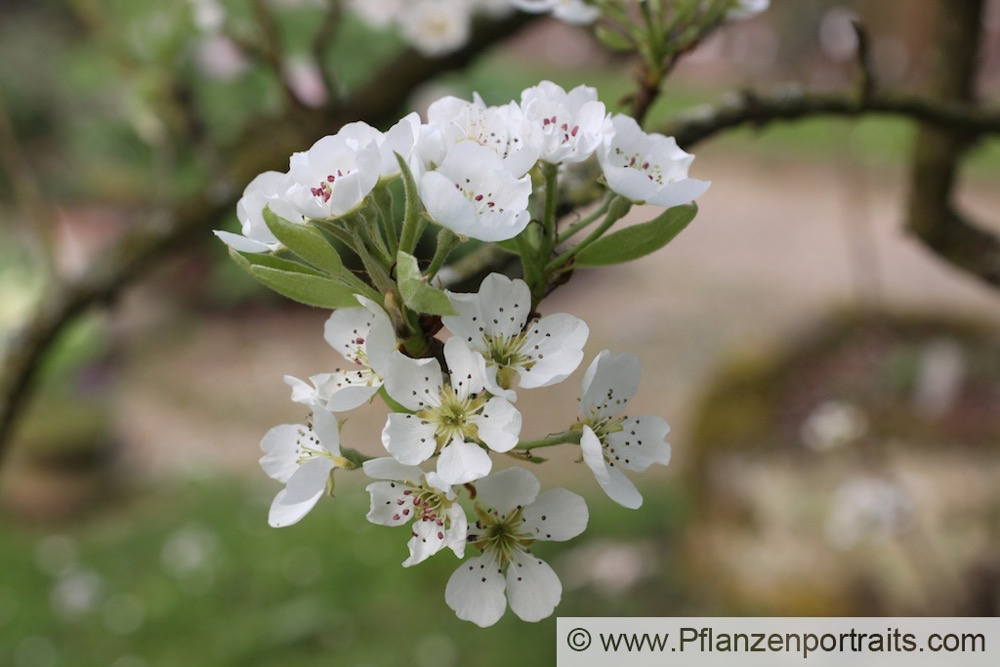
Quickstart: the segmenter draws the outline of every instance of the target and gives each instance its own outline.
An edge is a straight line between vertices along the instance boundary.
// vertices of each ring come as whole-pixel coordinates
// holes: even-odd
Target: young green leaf
[[[323,308],[334,309],[344,307],[357,307],[358,303],[352,289],[324,276],[283,270],[261,265],[252,265],[249,273],[261,283],[288,298],[307,305]]]
[[[329,275],[339,275],[346,271],[340,256],[336,249],[321,233],[306,225],[292,223],[273,213],[269,208],[265,208],[263,212],[265,223],[272,233],[284,246],[307,262]]]
[[[576,255],[575,262],[576,267],[590,267],[610,265],[631,261],[652,253],[666,245],[694,219],[698,207],[694,204],[687,204],[668,209],[651,221],[624,228],[595,241]]]
[[[444,292],[429,285],[422,276],[415,257],[401,250],[397,256],[397,282],[400,294],[406,306],[416,312],[443,316],[457,314]]]
[[[252,275],[251,268],[255,266],[262,266],[290,272],[301,273],[317,276],[324,274],[312,267],[298,261],[287,259],[266,253],[242,253],[230,248],[229,253],[231,257],[243,270]]]

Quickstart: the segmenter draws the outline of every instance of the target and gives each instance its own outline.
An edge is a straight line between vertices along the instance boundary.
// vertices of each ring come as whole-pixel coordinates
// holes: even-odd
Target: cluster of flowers
[[[344,125],[338,133],[318,140],[308,151],[292,154],[288,173],[265,172],[248,184],[237,210],[244,236],[222,231],[216,233],[227,245],[241,252],[268,252],[280,245],[264,222],[262,211],[266,207],[289,221],[337,218],[358,208],[381,180],[399,176],[401,156],[417,181],[422,202],[432,220],[455,233],[484,241],[505,241],[519,235],[530,221],[528,206],[533,184],[528,173],[539,161],[561,165],[583,162],[596,154],[608,189],[631,200],[667,208],[692,201],[706,191],[710,183],[686,177],[693,156],[680,149],[672,137],[644,133],[633,118],[620,114],[610,117],[593,87],[579,86],[568,92],[548,80],[523,91],[519,102],[489,107],[477,96],[471,102],[448,96],[429,105],[426,124],[413,112],[384,133],[361,121]]]
[[[275,528],[298,522],[330,487],[334,470],[358,465],[341,452],[338,415],[368,401],[383,388],[393,404],[380,438],[389,456],[363,461],[363,471],[376,481],[366,487],[371,496],[370,522],[390,526],[410,525],[409,556],[402,565],[412,566],[448,547],[461,559],[470,543],[481,555],[462,564],[448,583],[445,599],[460,617],[486,627],[501,618],[507,603],[524,620],[535,621],[548,616],[559,602],[562,588],[553,570],[530,552],[534,541],[567,540],[583,532],[589,514],[582,498],[562,488],[540,493],[537,477],[517,466],[493,473],[490,452],[507,453],[519,445],[522,419],[515,406],[518,391],[553,385],[566,379],[581,363],[589,329],[581,319],[562,313],[529,320],[530,296],[525,282],[491,273],[476,294],[447,293],[458,315],[443,319],[452,336],[444,343],[444,368],[436,358],[413,359],[399,352],[389,317],[379,305],[359,296],[360,307],[335,310],[325,325],[325,340],[348,360],[348,369],[312,376],[309,382],[286,376],[294,401],[309,407],[313,416],[308,424],[284,424],[271,429],[262,440],[262,467],[271,477],[286,484],[271,506],[269,521]],[[563,435],[562,442],[579,442],[583,459],[609,497],[626,507],[639,508],[643,499],[623,470],[642,472],[655,463],[669,463],[668,424],[658,416],[625,417],[621,414],[638,388],[639,361],[634,355],[602,352],[592,361],[583,378],[578,419]],[[472,491],[477,519],[471,527],[457,496],[464,488]],[[435,470],[426,471],[419,466],[436,458]]]
[[[643,499],[626,473],[669,462],[668,425],[661,417],[622,415],[638,387],[639,363],[635,355],[600,352],[583,375],[579,412],[563,432],[535,440],[523,440],[517,392],[561,383],[581,365],[590,328],[574,315],[536,313],[539,299],[527,282],[495,273],[485,277],[477,294],[433,290],[424,275],[418,282],[446,303],[436,316],[449,338],[434,338],[418,352],[407,346],[406,314],[422,313],[415,301],[400,307],[396,287],[406,299],[401,266],[385,255],[386,287],[364,285],[352,274],[345,281],[362,287],[325,322],[325,340],[348,361],[347,368],[302,379],[287,377],[293,400],[311,410],[308,423],[275,426],[261,441],[263,470],[286,486],[272,502],[268,521],[275,527],[298,523],[332,487],[335,469],[362,469],[372,480],[370,522],[392,526],[410,524],[408,567],[448,548],[462,559],[469,544],[480,554],[463,562],[447,584],[445,599],[460,617],[486,627],[498,621],[508,604],[519,617],[532,622],[550,615],[561,598],[561,585],[553,570],[531,552],[535,541],[568,540],[584,531],[589,516],[583,499],[564,489],[541,491],[537,477],[518,465],[494,472],[494,455],[505,454],[515,463],[533,459],[535,448],[563,444],[579,446],[582,458],[609,497],[627,508],[639,508]],[[710,185],[686,176],[693,157],[679,149],[672,138],[644,133],[629,116],[610,116],[592,88],[581,86],[568,92],[548,81],[523,91],[520,101],[496,107],[447,97],[430,105],[426,124],[412,113],[384,133],[358,121],[291,157],[288,173],[263,173],[248,186],[237,207],[243,234],[216,232],[235,252],[264,262],[280,262],[284,248],[275,234],[301,231],[313,243],[323,238],[316,229],[360,234],[377,247],[378,225],[366,216],[394,178],[402,176],[407,192],[407,221],[423,216],[462,237],[500,242],[522,234],[540,208],[533,205],[533,175],[544,173],[545,219],[554,214],[559,168],[595,158],[614,201],[648,202],[667,208],[692,201]],[[379,395],[390,409],[380,439],[387,455],[375,459],[340,445],[341,416]],[[533,231],[543,230],[555,250],[557,225],[538,222]],[[413,250],[405,219],[398,258]],[[394,226],[389,206],[378,209],[387,236]],[[601,233],[617,219],[609,212]],[[462,501],[476,512],[471,524]],[[421,332],[434,337],[436,327]]]

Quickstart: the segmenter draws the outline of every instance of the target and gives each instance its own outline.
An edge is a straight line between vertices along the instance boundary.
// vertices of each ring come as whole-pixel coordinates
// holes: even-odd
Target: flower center
[[[440,404],[436,407],[426,409],[417,413],[417,417],[435,424],[436,428],[435,435],[438,447],[442,447],[452,440],[458,438],[467,441],[478,439],[478,430],[475,423],[470,420],[485,403],[485,400],[475,395],[463,399],[456,395],[450,384],[442,388]]]
[[[487,349],[486,356],[488,364],[498,368],[497,379],[498,384],[504,389],[509,389],[514,377],[514,369],[521,368],[530,369],[535,363],[531,358],[521,352],[525,339],[523,334],[518,334],[509,338],[503,335],[493,336],[487,335],[483,337]]]
[[[348,170],[345,174],[342,170],[338,169],[335,174],[328,174],[325,179],[320,181],[317,187],[310,188],[310,191],[313,196],[319,199],[324,203],[328,202],[332,195],[332,187],[336,180],[350,174],[352,170]]]
[[[494,555],[501,569],[507,566],[518,552],[527,552],[529,548],[535,541],[531,534],[521,529],[523,521],[523,510],[520,506],[508,514],[501,514],[494,510],[485,510],[476,504],[475,510],[479,518],[476,523],[476,527],[481,533],[471,536],[473,545],[482,553],[490,553]]]
[[[631,155],[626,155],[621,149],[616,147],[614,152],[620,161],[621,166],[639,171],[645,173],[648,179],[658,185],[663,185],[665,181],[661,164],[653,164],[638,152]]]

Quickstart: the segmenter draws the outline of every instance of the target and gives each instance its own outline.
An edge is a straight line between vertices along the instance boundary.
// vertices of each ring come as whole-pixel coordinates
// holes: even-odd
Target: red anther
[[[475,196],[475,199],[476,201],[480,201],[484,198],[482,194],[479,194]]]
[[[647,170],[649,168],[649,164],[650,163],[647,162],[643,163],[642,168],[643,170]]]
[[[359,337],[354,340],[355,344],[360,345],[364,344],[366,339]]]
[[[439,531],[437,534],[438,539],[442,539],[443,541],[444,536],[442,532]]]
[[[412,490],[408,489],[407,489],[403,491],[403,495],[408,495],[412,494]]]
[[[404,509],[403,511],[403,515],[406,516],[407,516],[410,514],[410,510],[408,509]]]
[[[571,134],[573,137],[577,136],[579,130],[579,126],[574,126],[571,132]]]
[[[487,202],[487,206],[490,208],[493,208],[495,205],[495,203],[493,202]]]
[[[328,175],[327,177],[327,181],[331,183],[335,182],[335,176],[331,175]]]
[[[397,513],[393,515],[392,519],[396,521],[400,520],[401,516]]]

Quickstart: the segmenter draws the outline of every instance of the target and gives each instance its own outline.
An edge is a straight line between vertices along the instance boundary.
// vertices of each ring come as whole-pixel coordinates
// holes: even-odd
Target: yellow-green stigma
[[[477,505],[475,509],[479,517],[476,526],[482,533],[472,543],[480,552],[493,554],[497,561],[499,567],[503,568],[513,561],[515,554],[519,552],[526,552],[535,540],[529,533],[522,531],[523,511],[521,506],[506,515],[500,514],[494,510],[485,510]]]

